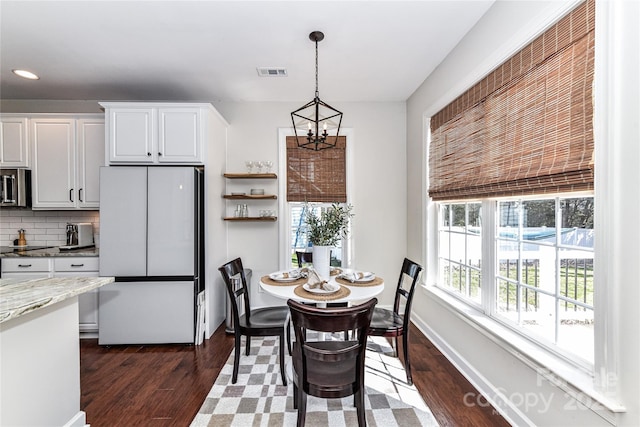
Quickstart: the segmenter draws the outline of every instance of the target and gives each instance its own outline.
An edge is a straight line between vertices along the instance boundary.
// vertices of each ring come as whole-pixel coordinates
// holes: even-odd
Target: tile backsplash
[[[24,229],[28,245],[59,246],[66,244],[66,226],[68,222],[89,222],[93,224],[94,236],[99,232],[99,211],[34,211],[26,209],[0,209],[0,246],[12,245],[14,240],[18,238],[18,229]]]

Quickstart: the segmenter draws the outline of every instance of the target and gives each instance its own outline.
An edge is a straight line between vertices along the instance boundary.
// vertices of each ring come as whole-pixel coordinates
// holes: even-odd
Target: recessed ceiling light
[[[17,75],[24,78],[34,80],[38,80],[39,78],[40,77],[30,71],[18,69],[13,69],[12,72]]]

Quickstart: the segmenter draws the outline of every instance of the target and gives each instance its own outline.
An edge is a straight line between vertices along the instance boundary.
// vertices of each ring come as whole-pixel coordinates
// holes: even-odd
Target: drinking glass
[[[257,173],[262,173],[263,163],[262,161],[254,161],[254,165],[255,165],[257,169]]]
[[[245,161],[245,163],[247,170],[248,173],[253,173],[254,161]]]
[[[268,173],[271,173],[272,168],[273,164],[273,162],[271,161],[263,161],[263,165],[266,169],[267,174]]]

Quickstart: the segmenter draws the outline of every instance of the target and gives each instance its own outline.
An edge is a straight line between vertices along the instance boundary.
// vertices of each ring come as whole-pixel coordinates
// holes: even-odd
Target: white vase
[[[313,266],[319,276],[323,280],[330,280],[330,260],[331,246],[315,246],[315,244],[312,248],[313,258]]]

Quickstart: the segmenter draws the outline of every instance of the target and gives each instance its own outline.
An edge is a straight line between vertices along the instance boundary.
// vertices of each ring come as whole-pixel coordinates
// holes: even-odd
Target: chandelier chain
[[[319,98],[318,79],[318,42],[316,39],[315,44],[315,55],[316,53],[315,62],[315,66],[316,70],[315,75],[316,82],[315,95],[316,98]]]

